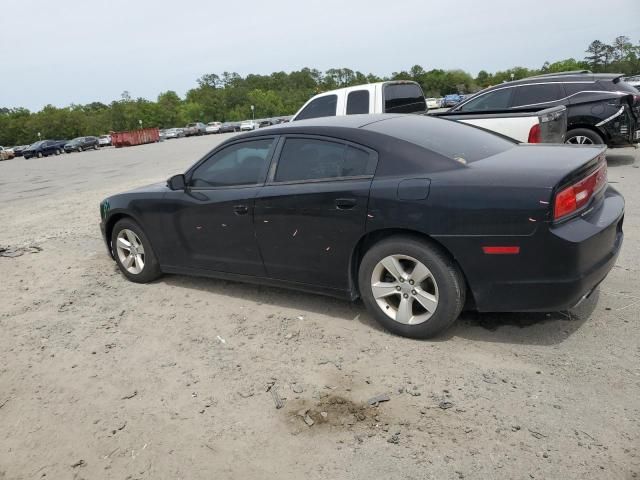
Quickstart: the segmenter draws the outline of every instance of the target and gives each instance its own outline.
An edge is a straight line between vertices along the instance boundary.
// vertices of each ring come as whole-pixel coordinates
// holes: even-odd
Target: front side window
[[[205,188],[248,185],[255,185],[263,180],[268,165],[267,165],[274,139],[270,138],[239,143],[227,147],[216,153],[195,169],[191,179],[190,185],[195,188]]]
[[[313,100],[304,108],[296,118],[296,120],[310,119],[315,118],[332,116],[336,116],[337,100],[337,95],[333,94],[320,97]]]
[[[369,106],[370,96],[369,91],[365,90],[357,90],[349,93],[347,99],[347,108],[346,115],[357,114],[369,114]]]
[[[279,159],[275,177],[275,182],[288,182],[326,179],[369,175],[373,175],[375,168],[375,161],[367,151],[341,143],[309,138],[291,138],[286,140]]]
[[[513,89],[511,88],[504,88],[484,94],[472,99],[455,110],[458,111],[470,112],[481,111],[492,111],[503,110],[509,107],[509,104]]]
[[[554,102],[565,96],[560,83],[546,83],[548,84],[527,85],[523,85],[515,88],[512,105],[512,107],[516,107]]]

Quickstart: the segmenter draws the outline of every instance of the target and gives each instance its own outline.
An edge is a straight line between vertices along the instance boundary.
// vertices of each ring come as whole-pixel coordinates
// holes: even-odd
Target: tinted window
[[[587,83],[562,83],[565,91],[565,96],[573,95],[582,91],[587,91],[602,90],[602,87],[598,86],[593,82]]]
[[[354,114],[365,114],[369,113],[369,100],[370,96],[369,91],[365,90],[358,90],[358,91],[349,92],[347,100],[347,115]]]
[[[422,89],[416,84],[408,83],[406,84],[386,84],[383,91],[384,103],[384,113],[413,113],[426,111],[426,104]]]
[[[493,91],[474,98],[457,109],[456,110],[468,112],[481,111],[490,111],[503,110],[508,108],[513,90],[513,88],[505,88]]]
[[[310,102],[300,113],[295,119],[298,120],[332,116],[336,116],[337,95],[325,95],[327,96],[320,97]]]
[[[638,89],[637,89],[631,85],[621,80],[616,81],[618,82],[610,81],[600,81],[597,82],[603,86],[597,90],[605,89],[611,91],[617,91],[630,93],[638,95]]]
[[[365,129],[392,136],[409,142],[448,158],[466,164],[500,153],[514,147],[516,142],[471,126],[453,121],[425,116],[400,116],[385,120],[366,125]]]
[[[274,141],[273,139],[261,139],[232,145],[216,153],[197,168],[192,175],[191,185],[195,187],[215,187],[241,185],[251,185],[259,183],[263,178],[267,168],[267,161],[269,157],[269,153]]]
[[[514,97],[512,103],[512,107],[524,106],[545,103],[552,102],[564,97],[564,93],[560,83],[546,83],[548,84],[526,85],[514,88]]]
[[[286,141],[281,153],[274,181],[282,182],[297,181],[366,175],[372,175],[375,168],[375,161],[368,152],[340,143],[314,139],[300,138],[291,138]]]

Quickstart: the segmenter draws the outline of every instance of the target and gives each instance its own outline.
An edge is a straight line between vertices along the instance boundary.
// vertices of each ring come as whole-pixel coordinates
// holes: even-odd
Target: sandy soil
[[[162,179],[185,168],[222,138],[218,136],[179,140],[120,150],[113,149],[28,161],[18,159],[0,163],[0,245],[26,249],[21,256],[0,259],[0,479],[219,479],[232,478],[327,479],[360,478],[417,479],[628,479],[640,477],[640,373],[638,248],[640,239],[640,154],[636,149],[615,150],[609,156],[609,177],[627,197],[626,240],[619,262],[594,297],[577,311],[546,314],[467,314],[438,342],[413,341],[388,335],[373,323],[361,305],[295,292],[208,279],[168,276],[148,286],[126,282],[107,255],[98,231],[98,202],[109,194]],[[387,394],[390,400],[371,407],[366,401],[377,394]],[[274,390],[285,406],[275,408]]]

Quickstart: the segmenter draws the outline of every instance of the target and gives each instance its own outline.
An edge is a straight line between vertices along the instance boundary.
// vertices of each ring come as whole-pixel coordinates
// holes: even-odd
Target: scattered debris
[[[441,401],[438,406],[442,409],[444,410],[452,408],[454,406],[453,402],[447,401]]]
[[[304,422],[310,427],[315,423],[313,419],[307,414],[303,417]]]
[[[254,396],[254,392],[250,390],[251,391],[239,391],[237,392],[239,396],[240,396],[243,398],[249,398],[253,396]]]
[[[0,408],[4,407],[4,405],[6,405],[11,399],[11,397],[8,398],[1,403],[0,404]]]
[[[323,411],[321,412],[320,413],[320,414],[323,419],[327,419],[328,415],[328,413]]]
[[[294,384],[292,387],[292,391],[295,393],[299,394],[303,392],[303,388],[302,386],[298,384]]]
[[[277,391],[277,387],[273,386],[275,387],[270,388],[270,390],[276,409],[280,409],[283,408],[284,404],[283,400],[282,400]]]
[[[272,389],[276,382],[274,381],[276,380],[271,380],[273,381],[267,382],[266,386],[265,391],[268,392]]]
[[[118,431],[122,431],[126,426],[127,424],[126,420],[123,424],[116,428],[117,429],[112,430],[112,435],[115,435]]]
[[[78,461],[71,465],[71,468],[75,468],[85,466],[86,464],[86,462],[82,459],[78,460]]]
[[[223,344],[226,344],[226,340],[219,335],[216,336],[217,340]]]
[[[134,390],[133,392],[129,394],[122,397],[122,400],[132,399],[133,398],[138,394],[137,390]]]
[[[390,399],[389,395],[383,393],[375,396],[371,398],[367,401],[368,404],[372,406],[378,406],[379,403],[390,401]]]
[[[14,258],[21,256],[26,253],[38,253],[42,251],[41,247],[33,245],[21,247],[12,246],[0,247],[0,257]]]
[[[387,441],[387,443],[395,444],[399,444],[399,434],[393,434]]]

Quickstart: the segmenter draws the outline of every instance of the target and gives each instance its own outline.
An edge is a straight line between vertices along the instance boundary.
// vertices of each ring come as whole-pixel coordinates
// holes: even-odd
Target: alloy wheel
[[[568,139],[566,142],[568,144],[593,144],[594,142],[589,137],[581,135],[577,135]]]
[[[128,229],[123,229],[118,233],[116,243],[116,251],[120,262],[125,269],[130,273],[135,275],[139,274],[143,271],[145,264],[145,253],[143,245],[136,233]]]
[[[427,321],[436,312],[439,297],[437,284],[434,277],[428,268],[415,258],[405,255],[391,255],[382,259],[373,270],[371,280],[371,287],[373,296],[380,309],[389,317],[396,322],[407,325],[416,325]]]

